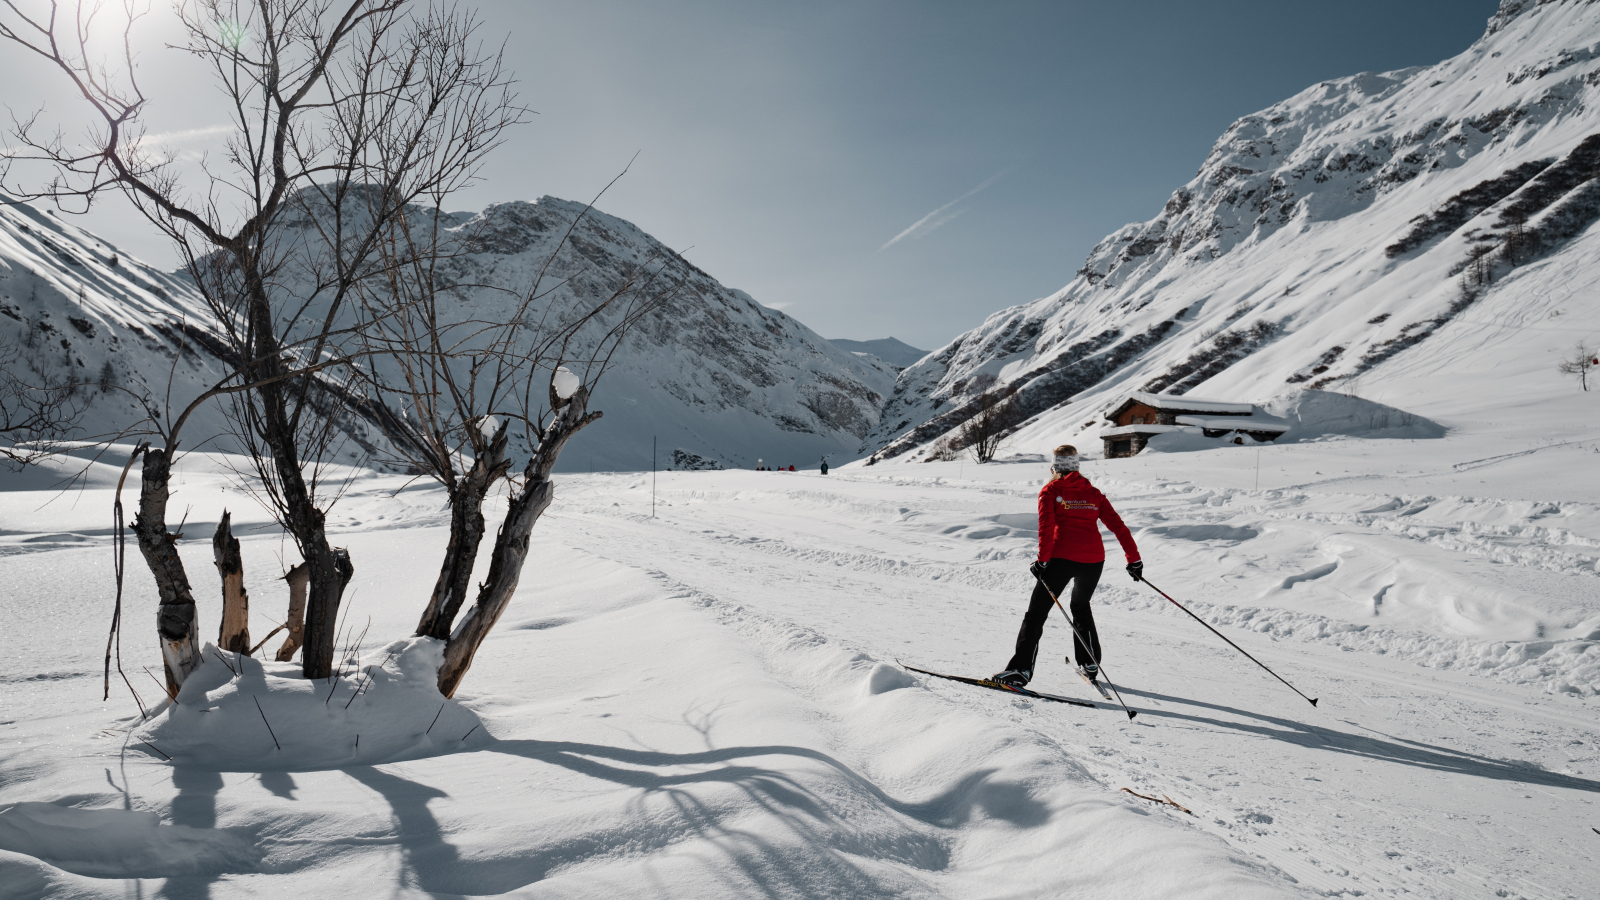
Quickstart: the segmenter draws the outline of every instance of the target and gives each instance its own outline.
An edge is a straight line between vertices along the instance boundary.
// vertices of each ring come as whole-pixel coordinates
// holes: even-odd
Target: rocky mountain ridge
[[[570,201],[545,196],[535,203],[513,202],[495,205],[450,227],[444,241],[455,254],[443,268],[446,280],[465,287],[456,291],[460,301],[486,321],[504,316],[517,293],[526,291],[541,268],[547,290],[539,314],[558,322],[613,292],[641,267],[654,273],[653,290],[665,292],[665,304],[642,320],[613,359],[592,404],[606,412],[579,458],[606,469],[650,468],[651,437],[657,437],[661,463],[674,451],[725,466],[754,466],[757,460],[806,463],[824,455],[846,458],[877,423],[879,411],[894,379],[894,368],[839,349],[796,320],[728,287],[630,223]],[[583,329],[569,352],[574,360],[593,355],[601,333],[616,322],[610,312]]]
[[[1175,191],[1155,218],[1121,228],[1098,243],[1069,285],[1049,297],[1001,311],[901,374],[877,429],[863,446],[873,461],[926,457],[933,445],[974,414],[973,378],[987,373],[1014,390],[1026,422],[1016,434],[1045,442],[1069,437],[1092,445],[1106,404],[1130,389],[1261,401],[1300,385],[1352,391],[1385,380],[1386,367],[1405,352],[1427,354],[1428,340],[1504,284],[1570,249],[1600,215],[1600,9],[1589,0],[1505,0],[1480,39],[1461,54],[1436,65],[1329,80],[1235,123],[1219,138],[1195,178]]]

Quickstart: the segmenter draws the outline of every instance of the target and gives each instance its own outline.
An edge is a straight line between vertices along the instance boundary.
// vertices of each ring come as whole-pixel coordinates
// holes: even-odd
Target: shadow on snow
[[[1550,772],[1526,762],[1491,758],[1374,732],[1377,737],[1351,733],[1206,702],[1125,687],[1120,687],[1122,694],[1227,713],[1257,722],[1240,722],[1149,707],[1138,710],[1142,716],[1169,718],[1286,742],[1316,750],[1322,750],[1438,771],[1496,780],[1600,793],[1600,781]]]

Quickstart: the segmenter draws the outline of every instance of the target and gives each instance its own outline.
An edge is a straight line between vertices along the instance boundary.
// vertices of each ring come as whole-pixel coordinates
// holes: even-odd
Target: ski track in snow
[[[1007,657],[1026,594],[1038,465],[1013,464],[961,470],[953,463],[890,471],[850,468],[829,476],[746,472],[662,473],[653,519],[647,474],[563,476],[557,502],[540,526],[522,591],[439,726],[446,739],[421,734],[439,708],[419,702],[387,730],[441,756],[375,764],[361,757],[260,771],[274,755],[254,720],[240,719],[241,772],[168,764],[139,741],[188,752],[127,714],[126,692],[97,707],[101,622],[69,622],[22,600],[15,586],[50,581],[65,595],[109,599],[102,488],[41,512],[38,492],[0,494],[8,512],[0,566],[6,608],[24,634],[56,636],[16,650],[0,684],[7,699],[0,749],[0,884],[17,897],[161,895],[271,896],[281,876],[346,892],[378,884],[391,896],[1193,896],[1587,896],[1594,878],[1597,667],[1595,575],[1580,560],[1600,535],[1594,504],[1369,493],[1305,484],[1263,492],[1201,486],[1182,478],[1098,477],[1139,537],[1151,578],[1321,703],[1314,709],[1117,568],[1115,551],[1096,599],[1109,673],[1139,716],[1132,722],[1071,675],[1059,621],[1047,627],[1037,688],[1097,702],[1094,711],[1026,700],[905,673],[894,660],[954,674],[986,676]],[[357,560],[349,617],[374,620],[360,660],[371,667],[411,625],[442,540],[439,494],[379,477],[354,488],[332,523]],[[235,506],[259,633],[276,610],[282,541],[198,458],[185,490],[193,534],[206,535],[224,505]],[[1501,585],[1494,601],[1461,606],[1427,582],[1490,580],[1503,574],[1560,580],[1566,604]],[[154,593],[133,567],[127,604],[131,624],[150,620]],[[133,678],[153,658],[148,634],[130,629],[123,652]],[[64,853],[61,832],[97,835],[83,860]],[[209,546],[184,547],[198,587],[206,584]],[[206,696],[226,702],[230,673],[214,672]],[[1195,815],[1129,796],[1122,788],[1179,802]],[[1493,634],[1543,623],[1552,636]],[[201,621],[216,620],[208,588]]]
[[[1363,650],[1432,666],[1491,673],[1497,682],[1551,682],[1553,688],[1595,696],[1597,647],[1590,641],[1572,642],[1575,667],[1553,673],[1523,659],[1529,647],[1348,626],[1322,616],[1193,602],[1190,608],[1217,624],[1246,625],[1258,635],[1303,641],[1291,650],[1236,636],[1259,657],[1324,699],[1321,711],[1307,711],[1301,702],[1156,596],[1117,583],[1114,569],[1098,596],[1102,625],[1123,648],[1113,670],[1129,683],[1123,694],[1145,717],[1131,725],[1102,715],[1093,724],[1018,700],[1007,719],[1047,736],[1107,786],[1206,801],[1195,824],[1270,862],[1318,894],[1410,892],[1439,896],[1474,896],[1490,884],[1512,896],[1582,896],[1583,873],[1594,874],[1581,825],[1600,783],[1569,764],[1593,764],[1596,729],[1590,702],[1574,708],[1454,677],[1430,678],[1412,666],[1340,654]],[[833,617],[830,632],[851,634],[879,655],[903,653],[917,664],[980,677],[1003,661],[1027,587],[1020,569],[1032,553],[1031,535],[999,554],[979,554],[968,567],[950,567],[949,543],[936,529],[909,524],[934,511],[952,518],[1010,508],[1031,489],[988,493],[1012,496],[973,508],[968,490],[923,485],[917,514],[891,499],[874,510],[857,501],[800,490],[716,498],[697,492],[668,493],[655,523],[633,514],[624,528],[602,507],[590,507],[577,530],[595,543],[622,543],[689,582],[761,583],[789,602],[737,587],[741,602],[810,623]],[[899,608],[911,621],[874,635],[846,610],[810,608],[803,598],[840,594]],[[1233,494],[1169,485],[1123,503],[1127,514],[1178,493],[1206,519]],[[957,687],[928,686],[966,708],[993,708],[995,699]],[[1481,800],[1497,795],[1529,801],[1530,810],[1481,811]],[[1536,799],[1562,801],[1568,813],[1552,829]],[[921,655],[929,645],[961,647],[956,662],[932,661]],[[886,543],[896,543],[889,560],[853,545]],[[984,634],[980,647],[963,646],[962,629]],[[1371,498],[1319,498],[1372,507]],[[1391,533],[1369,515],[1365,524],[1378,536]],[[1360,517],[1326,513],[1343,525],[1356,525]],[[983,564],[982,555],[1011,561],[1002,568]],[[1053,675],[1072,688],[1065,663]],[[1290,502],[1303,507],[1309,496],[1295,492]],[[1316,810],[1330,804],[1341,810],[1330,817]],[[930,634],[917,620],[944,625]],[[951,598],[949,585],[973,589]],[[1485,841],[1497,848],[1487,863]]]

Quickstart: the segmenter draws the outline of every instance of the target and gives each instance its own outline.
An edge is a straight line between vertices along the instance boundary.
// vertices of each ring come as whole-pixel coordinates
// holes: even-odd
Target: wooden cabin
[[[1225,438],[1229,435],[1248,435],[1256,441],[1273,441],[1290,427],[1287,423],[1258,413],[1253,404],[1217,401],[1133,391],[1109,416],[1111,426],[1101,432],[1106,459],[1128,457],[1141,452],[1150,439],[1158,434],[1176,431],[1198,431],[1208,437]]]

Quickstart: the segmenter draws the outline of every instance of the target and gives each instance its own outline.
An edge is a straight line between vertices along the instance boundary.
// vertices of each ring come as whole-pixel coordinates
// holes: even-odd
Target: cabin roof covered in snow
[[[1102,438],[1124,437],[1137,434],[1150,435],[1184,430],[1183,426],[1177,425],[1153,424],[1136,424],[1109,428],[1099,432]]]
[[[1198,426],[1205,429],[1218,429],[1281,433],[1289,430],[1291,425],[1283,420],[1268,416],[1232,416],[1214,417],[1191,415],[1179,415],[1175,420],[1179,425]]]
[[[1201,399],[1188,396],[1178,396],[1144,392],[1131,392],[1128,398],[1157,409],[1201,413],[1248,415],[1255,411],[1252,403],[1234,403]]]

